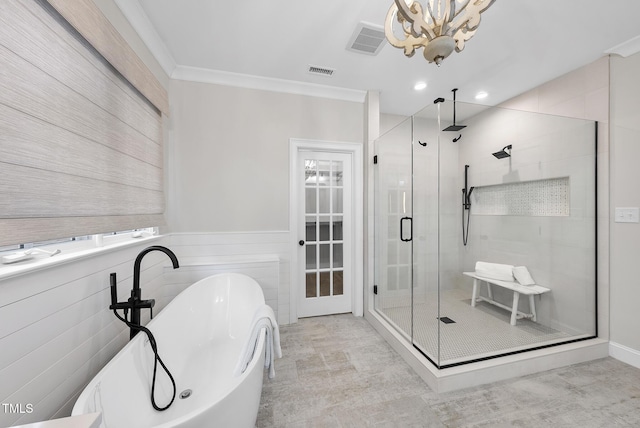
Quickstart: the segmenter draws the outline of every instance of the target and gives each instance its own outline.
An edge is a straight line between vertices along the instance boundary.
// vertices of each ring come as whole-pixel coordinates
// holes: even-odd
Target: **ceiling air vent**
[[[308,72],[312,74],[320,75],[330,77],[336,71],[333,69],[327,68],[310,65],[308,69]]]
[[[347,48],[349,50],[369,55],[377,55],[384,45],[385,38],[384,27],[364,22],[360,22],[357,26],[349,41]]]

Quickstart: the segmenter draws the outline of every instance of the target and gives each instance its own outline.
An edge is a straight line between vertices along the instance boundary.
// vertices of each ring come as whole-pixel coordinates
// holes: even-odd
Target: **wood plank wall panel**
[[[45,270],[4,280],[0,284],[0,350],[0,401],[10,403],[33,403],[34,413],[26,415],[0,413],[0,427],[49,419],[54,416],[67,416],[80,391],[95,375],[128,341],[128,329],[107,309],[110,303],[109,272],[116,272],[118,276],[118,292],[120,301],[127,298],[132,285],[133,261],[138,253],[149,244],[143,243],[136,246]],[[144,298],[155,298],[164,286],[163,273],[164,267],[170,260],[163,254],[154,252],[146,255],[142,267],[141,281]],[[148,314],[143,315],[143,324],[149,320]],[[153,244],[167,245],[162,239]]]
[[[108,20],[104,16],[96,5],[90,0],[46,0],[87,40],[121,73],[136,87],[165,115],[169,115],[169,105],[166,91],[159,82]]]

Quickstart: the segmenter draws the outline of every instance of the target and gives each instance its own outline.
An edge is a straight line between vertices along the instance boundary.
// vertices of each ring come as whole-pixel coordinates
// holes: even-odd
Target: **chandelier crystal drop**
[[[480,15],[493,4],[495,0],[427,0],[425,11],[420,2],[411,0],[395,0],[388,12],[385,23],[385,34],[387,39],[392,46],[403,49],[406,57],[412,57],[417,49],[422,48],[425,59],[438,65],[454,51],[459,52],[464,49],[465,42],[473,37],[480,23]],[[405,39],[399,39],[394,31],[394,22],[399,23]]]

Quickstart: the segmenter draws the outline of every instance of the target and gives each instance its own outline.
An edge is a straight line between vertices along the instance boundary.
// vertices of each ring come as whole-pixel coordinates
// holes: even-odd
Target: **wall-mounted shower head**
[[[511,156],[511,153],[512,145],[507,145],[500,151],[493,153],[493,156],[497,158],[498,159],[506,158]],[[508,153],[507,151],[508,149]]]

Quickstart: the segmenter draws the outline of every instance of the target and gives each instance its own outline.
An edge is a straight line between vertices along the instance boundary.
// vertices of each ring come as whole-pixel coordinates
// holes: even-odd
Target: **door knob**
[[[299,243],[300,246],[304,246],[305,242],[304,240],[300,240]]]

